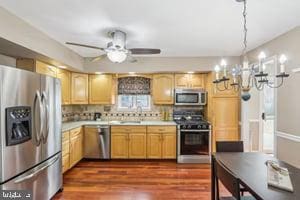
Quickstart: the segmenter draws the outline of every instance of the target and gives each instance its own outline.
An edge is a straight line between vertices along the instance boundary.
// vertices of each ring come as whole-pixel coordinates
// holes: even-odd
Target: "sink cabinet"
[[[114,159],[128,159],[126,158],[135,159],[142,159],[146,158],[146,126],[112,126],[111,129],[111,158]]]
[[[176,138],[176,126],[140,126],[125,125],[121,126],[111,126],[111,158],[114,159],[176,159],[176,147],[177,143]]]

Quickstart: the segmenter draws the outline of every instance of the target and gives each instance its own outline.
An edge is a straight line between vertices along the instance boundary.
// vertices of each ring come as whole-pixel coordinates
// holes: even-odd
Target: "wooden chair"
[[[214,161],[214,167],[216,178],[216,182],[221,181],[221,182],[225,187],[232,195],[233,196],[220,197],[219,192],[219,188],[217,183],[217,186],[216,190],[217,198],[220,200],[255,200],[255,198],[251,196],[241,196],[240,186],[240,182],[238,178],[233,174],[223,165],[215,160]]]
[[[244,146],[243,141],[217,141],[216,144],[216,151],[219,152],[244,152]],[[241,185],[240,190],[242,195],[245,194],[243,193],[248,191],[243,187]]]
[[[244,148],[243,141],[217,141],[216,144],[216,151],[219,152],[244,152]]]

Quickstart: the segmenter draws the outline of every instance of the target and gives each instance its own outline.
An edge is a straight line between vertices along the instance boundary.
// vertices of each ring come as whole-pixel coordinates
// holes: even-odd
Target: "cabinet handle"
[[[159,131],[164,131],[166,129],[159,129]]]

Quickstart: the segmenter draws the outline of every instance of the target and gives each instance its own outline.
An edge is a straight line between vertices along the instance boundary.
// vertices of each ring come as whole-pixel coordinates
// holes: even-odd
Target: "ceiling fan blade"
[[[161,52],[161,50],[159,49],[141,48],[133,48],[128,50],[132,53],[131,54],[139,55],[148,54],[160,54]]]
[[[89,45],[81,44],[70,42],[66,42],[66,44],[75,46],[79,46],[89,48],[98,49],[104,51],[104,48],[93,46]]]
[[[104,54],[93,58],[91,58],[91,62],[94,62],[99,61],[103,59],[108,55]]]

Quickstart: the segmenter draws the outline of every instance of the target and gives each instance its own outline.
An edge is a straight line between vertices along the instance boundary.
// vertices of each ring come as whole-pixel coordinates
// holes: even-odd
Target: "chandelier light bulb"
[[[219,65],[216,65],[214,69],[216,73],[220,72],[221,69]]]
[[[287,57],[283,54],[282,54],[279,59],[280,64],[285,64],[286,60],[287,62]]]
[[[220,65],[223,67],[225,67],[227,64],[225,59],[222,59]]]
[[[264,60],[266,58],[266,54],[262,51],[261,53],[260,51],[259,57],[258,55],[259,60]]]

